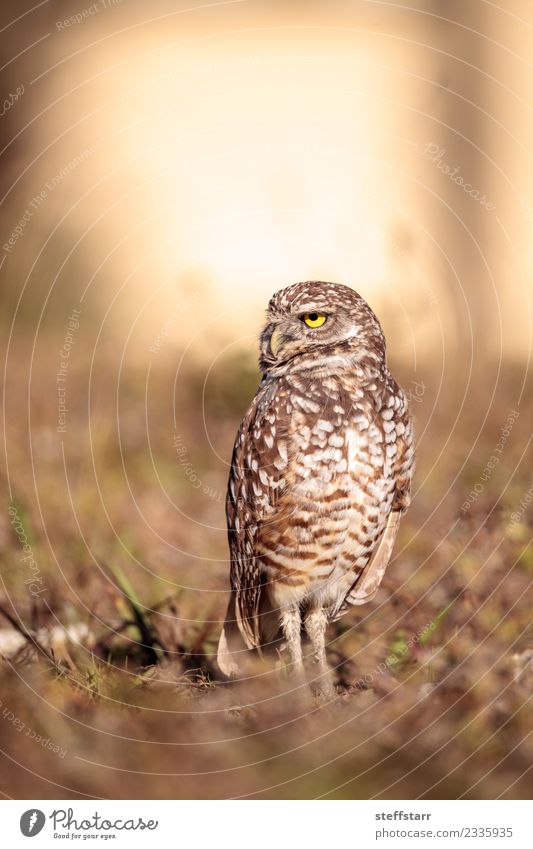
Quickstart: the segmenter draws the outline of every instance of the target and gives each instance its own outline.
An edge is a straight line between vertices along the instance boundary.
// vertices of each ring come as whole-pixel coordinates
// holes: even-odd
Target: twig
[[[55,659],[41,644],[25,627],[22,623],[18,621],[0,604],[0,613],[8,620],[15,630],[21,634],[27,642],[31,644],[35,648],[57,669],[59,668]]]

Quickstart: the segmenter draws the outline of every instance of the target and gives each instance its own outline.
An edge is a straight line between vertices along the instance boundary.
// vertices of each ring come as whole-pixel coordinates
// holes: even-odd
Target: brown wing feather
[[[285,399],[283,387],[277,386],[275,396],[271,385],[265,382],[260,388],[243,420],[235,441],[228,484],[226,511],[231,562],[230,575],[232,591],[219,645],[218,664],[227,675],[237,674],[240,656],[243,660],[246,649],[261,648],[261,612],[262,594],[265,578],[260,557],[256,553],[258,536],[264,523],[276,520],[279,497],[285,483],[284,474],[287,464],[286,433],[280,431],[277,408]]]
[[[375,597],[381,583],[390,560],[399,529],[401,516],[410,505],[411,493],[411,483],[414,471],[414,450],[413,423],[405,395],[395,381],[391,377],[388,390],[396,396],[400,404],[395,421],[395,433],[396,455],[394,467],[395,481],[395,489],[391,508],[385,529],[369,562],[348,593],[339,609],[335,614],[334,621],[343,615],[349,606],[367,603]],[[387,392],[384,399],[387,404]]]
[[[377,593],[389,562],[397,535],[400,521],[400,511],[392,510],[389,515],[386,527],[368,565],[359,579],[347,595],[343,604],[335,618],[341,616],[346,610],[349,605],[359,605],[371,601]]]

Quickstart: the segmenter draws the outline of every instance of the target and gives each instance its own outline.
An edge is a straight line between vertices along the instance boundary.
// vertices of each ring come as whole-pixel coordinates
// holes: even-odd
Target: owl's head
[[[282,373],[287,366],[299,370],[348,368],[356,362],[368,360],[378,369],[385,361],[385,338],[377,317],[363,298],[348,286],[329,282],[307,281],[294,284],[275,293],[268,305],[267,321],[260,338],[260,368],[265,373],[269,372]]]

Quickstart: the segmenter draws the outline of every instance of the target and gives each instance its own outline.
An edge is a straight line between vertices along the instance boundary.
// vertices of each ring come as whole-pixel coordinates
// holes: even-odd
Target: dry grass
[[[55,428],[55,375],[57,341],[41,336],[31,378],[31,420],[26,419],[30,345],[21,344],[11,360],[7,390],[7,453],[12,500],[1,516],[2,570],[2,639],[16,634],[16,623],[33,636],[8,655],[0,667],[0,744],[6,759],[0,790],[11,797],[213,798],[241,796],[287,798],[526,797],[532,754],[528,702],[531,692],[530,592],[532,571],[531,510],[509,531],[509,516],[530,486],[530,422],[524,412],[515,423],[499,462],[466,514],[460,508],[492,454],[509,411],[517,408],[521,380],[510,367],[490,403],[485,386],[464,392],[468,377],[449,372],[440,388],[432,371],[416,377],[427,385],[422,400],[415,404],[420,440],[416,498],[402,526],[394,561],[375,602],[349,613],[331,633],[329,652],[340,692],[336,705],[311,710],[301,707],[289,683],[263,668],[254,680],[232,686],[217,679],[213,656],[226,601],[227,567],[222,502],[233,433],[257,379],[252,362],[243,353],[210,374],[202,399],[205,369],[198,365],[181,372],[174,391],[176,356],[169,350],[155,361],[147,381],[146,365],[129,365],[121,375],[116,422],[117,364],[110,339],[100,347],[88,406],[89,357],[79,355],[69,374],[69,424],[62,441]],[[31,573],[8,514],[10,504],[16,509],[39,571]],[[60,627],[76,626],[74,640],[64,639]],[[29,576],[40,581],[30,592]]]

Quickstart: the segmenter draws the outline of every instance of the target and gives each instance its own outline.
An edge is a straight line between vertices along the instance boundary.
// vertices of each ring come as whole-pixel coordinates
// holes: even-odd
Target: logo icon
[[[32,837],[40,833],[45,824],[46,818],[44,813],[38,809],[29,809],[23,813],[20,819],[20,829],[23,835],[28,837]]]

